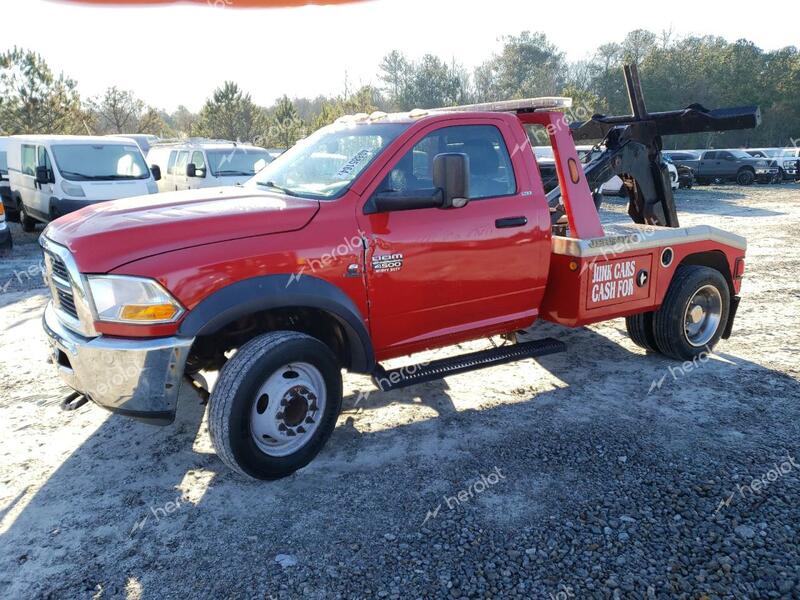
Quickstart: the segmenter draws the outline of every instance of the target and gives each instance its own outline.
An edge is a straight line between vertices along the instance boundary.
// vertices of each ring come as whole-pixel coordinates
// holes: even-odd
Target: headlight
[[[65,180],[61,182],[61,188],[64,193],[69,196],[78,197],[85,197],[84,191],[81,185],[69,182]]]
[[[768,166],[768,162],[763,160],[761,160],[756,162],[756,166],[761,167],[766,167]]]
[[[783,166],[787,168],[792,168],[796,166],[796,162],[794,161],[784,161]]]
[[[138,324],[174,323],[184,312],[183,307],[160,285],[155,281],[150,279],[126,276],[87,276],[90,294],[98,320]]]

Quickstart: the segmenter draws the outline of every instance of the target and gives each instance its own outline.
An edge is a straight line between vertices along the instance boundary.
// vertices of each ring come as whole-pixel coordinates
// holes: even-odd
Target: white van
[[[25,231],[33,231],[37,221],[44,223],[94,203],[128,197],[158,193],[156,181],[161,177],[157,170],[151,172],[138,145],[131,139],[95,136],[31,136],[10,136],[8,148],[8,167],[13,207]]]
[[[158,167],[163,176],[158,185],[160,191],[175,191],[241,184],[250,179],[274,159],[274,154],[261,147],[232,142],[198,139],[191,139],[185,142],[163,142],[154,145],[147,154],[147,161],[151,168]]]

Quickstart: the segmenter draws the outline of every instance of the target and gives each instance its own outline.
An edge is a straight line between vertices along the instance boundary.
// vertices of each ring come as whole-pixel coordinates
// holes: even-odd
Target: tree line
[[[784,146],[800,136],[800,52],[793,46],[766,52],[747,40],[728,41],[716,36],[674,37],[671,32],[633,30],[620,41],[603,44],[586,60],[572,61],[542,33],[525,32],[499,39],[499,49],[472,70],[456,60],[426,54],[415,59],[396,49],[385,55],[377,66],[374,83],[350,91],[346,83],[343,92],[336,97],[290,98],[286,94],[271,106],[260,106],[234,82],[227,81],[214,90],[197,114],[182,106],[170,113],[148,105],[132,91],[111,87],[99,96],[82,99],[76,82],[64,74],[55,74],[37,52],[15,48],[0,55],[0,134],[69,133],[76,134],[149,133],[164,137],[201,136],[250,142],[269,147],[288,147],[311,132],[345,114],[378,110],[396,111],[538,96],[570,95],[579,109],[571,114],[624,114],[630,112],[620,66],[637,62],[649,111],[677,109],[696,103],[711,108],[756,104],[762,109],[762,126],[755,130],[670,137],[664,142],[669,147]]]

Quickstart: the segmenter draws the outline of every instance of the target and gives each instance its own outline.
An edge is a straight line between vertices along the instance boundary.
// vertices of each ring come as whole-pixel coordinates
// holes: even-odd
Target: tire
[[[728,318],[730,303],[730,292],[727,282],[721,273],[715,269],[697,265],[681,265],[676,269],[661,307],[653,316],[653,328],[656,345],[662,354],[678,360],[690,360],[704,353],[710,353],[718,342],[725,328]],[[696,313],[691,315],[693,305]]]
[[[736,183],[740,185],[747,186],[752,184],[755,180],[755,174],[752,170],[747,168],[743,168],[738,171],[736,178]]]
[[[648,312],[629,316],[625,320],[627,329],[629,336],[634,343],[648,351],[655,352],[659,351],[656,343],[653,326],[653,312]]]
[[[218,456],[228,467],[245,476],[265,480],[282,478],[307,465],[320,451],[334,430],[341,409],[342,395],[342,380],[340,366],[333,352],[322,341],[298,332],[280,331],[260,335],[242,346],[224,366],[210,399],[208,420],[211,439]]]
[[[19,221],[21,225],[22,230],[27,233],[31,233],[35,231],[37,221],[28,215],[26,210],[24,204],[20,203],[19,208]]]

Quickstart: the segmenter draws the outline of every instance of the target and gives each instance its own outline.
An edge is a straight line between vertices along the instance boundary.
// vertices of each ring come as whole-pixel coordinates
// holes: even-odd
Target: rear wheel
[[[625,320],[627,329],[629,336],[634,343],[648,351],[654,352],[658,352],[658,348],[656,342],[653,327],[653,312],[649,312],[628,316]]]
[[[34,232],[36,227],[36,221],[28,215],[26,210],[24,204],[20,203],[19,210],[19,220],[23,231],[29,233]]]
[[[730,302],[730,293],[727,282],[721,273],[715,269],[697,265],[680,265],[676,271],[660,309],[653,314],[653,328],[656,345],[663,354],[679,360],[690,360],[704,353],[710,353],[718,342],[724,330],[728,318]]]
[[[245,344],[224,366],[209,402],[209,427],[213,445],[221,460],[233,470],[250,477],[269,480],[284,477],[305,466],[319,453],[335,427],[342,401],[342,381],[340,367],[332,351],[323,342],[302,333],[282,331],[262,335]]]

